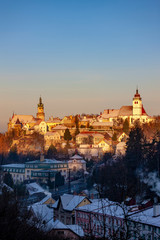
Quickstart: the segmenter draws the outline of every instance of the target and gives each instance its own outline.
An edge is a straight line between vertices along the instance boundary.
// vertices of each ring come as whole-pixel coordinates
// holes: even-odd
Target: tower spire
[[[37,111],[38,109],[37,114],[37,118],[39,118],[43,120],[44,122],[45,118],[44,108],[44,104],[42,102],[41,94],[39,98],[38,108]]]
[[[42,104],[42,99],[40,94],[39,103],[40,104]]]

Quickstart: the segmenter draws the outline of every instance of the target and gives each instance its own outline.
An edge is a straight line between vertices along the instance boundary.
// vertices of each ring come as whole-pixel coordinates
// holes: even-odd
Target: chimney
[[[43,162],[44,160],[44,155],[42,153],[40,156],[40,161]]]
[[[155,217],[160,216],[160,205],[157,200],[157,198],[154,198],[153,212],[153,217]]]

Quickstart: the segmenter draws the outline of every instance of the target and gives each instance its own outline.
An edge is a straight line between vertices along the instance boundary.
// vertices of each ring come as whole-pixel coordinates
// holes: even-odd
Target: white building
[[[72,156],[68,162],[68,168],[72,171],[77,171],[82,170],[86,171],[86,162],[80,155],[74,154],[76,155]]]

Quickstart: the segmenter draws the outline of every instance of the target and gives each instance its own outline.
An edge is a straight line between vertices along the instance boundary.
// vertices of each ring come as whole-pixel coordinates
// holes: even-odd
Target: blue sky
[[[47,119],[50,115],[63,117],[65,115],[80,113],[98,113],[102,111],[106,108],[118,108],[124,105],[131,105],[133,95],[138,84],[145,108],[149,115],[159,114],[160,93],[159,95],[160,81],[159,82],[160,73],[160,0],[111,1],[107,0],[71,0],[49,0],[45,1],[37,0],[20,1],[16,0],[0,0],[0,81],[1,85],[0,92],[0,109],[1,113],[0,124],[0,131],[6,130],[6,124],[13,111],[18,114],[36,114],[36,106],[40,93],[45,104],[45,110]]]

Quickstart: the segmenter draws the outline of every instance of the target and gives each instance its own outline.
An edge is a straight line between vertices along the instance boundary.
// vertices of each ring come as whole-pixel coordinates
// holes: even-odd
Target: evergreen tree
[[[64,140],[68,141],[66,142],[68,143],[72,138],[72,137],[68,128],[65,130],[64,136]]]
[[[76,124],[75,136],[79,134],[80,133],[79,128],[79,122],[78,115],[76,115],[75,118],[75,126]]]
[[[57,154],[57,150],[53,144],[52,143],[48,149],[47,154],[47,158],[51,159],[55,158],[56,154]]]
[[[10,162],[17,162],[19,159],[17,151],[17,146],[15,143],[15,145],[11,147],[8,158]]]
[[[134,128],[131,129],[127,143],[126,155],[125,158],[127,170],[127,183],[129,192],[134,195],[139,192],[140,192],[140,181],[137,171],[142,171],[144,166],[143,167],[144,161],[144,150],[145,140],[142,129],[141,128],[137,123]]]
[[[55,185],[56,187],[61,186],[65,185],[64,184],[64,178],[59,171],[58,173],[57,171],[55,178]]]
[[[13,180],[11,175],[8,171],[5,175],[3,180],[5,184],[6,184],[11,187],[13,187],[14,183],[13,185]]]

